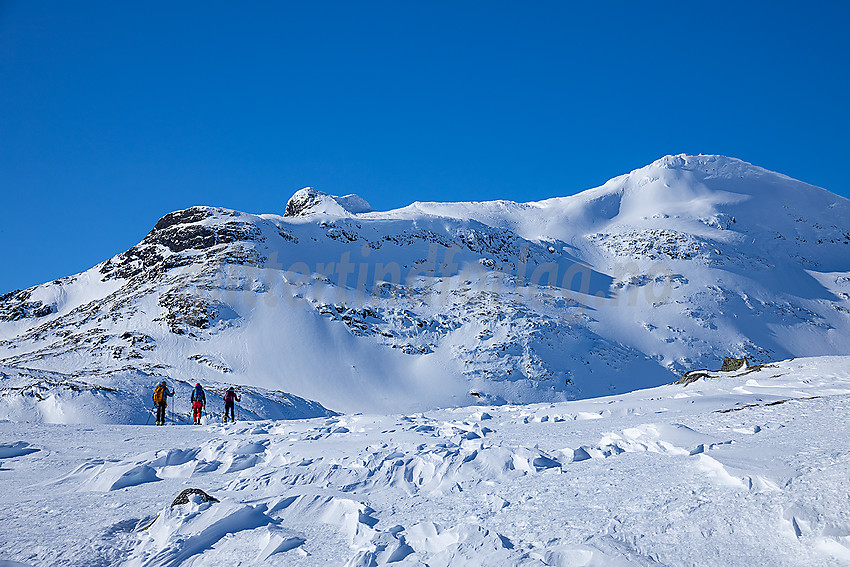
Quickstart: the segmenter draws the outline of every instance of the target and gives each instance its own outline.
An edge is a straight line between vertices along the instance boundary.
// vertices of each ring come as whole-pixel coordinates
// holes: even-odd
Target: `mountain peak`
[[[693,155],[683,153],[675,155],[667,155],[638,170],[653,169],[661,168],[671,170],[698,171],[714,177],[739,177],[749,175],[762,175],[769,171],[737,158],[720,155],[703,154]]]
[[[305,187],[294,194],[287,203],[284,216],[289,217],[307,216],[314,214],[324,214],[334,216],[348,216],[352,214],[358,214],[372,211],[371,207],[366,200],[354,194],[342,196],[336,196],[328,194],[311,187]]]

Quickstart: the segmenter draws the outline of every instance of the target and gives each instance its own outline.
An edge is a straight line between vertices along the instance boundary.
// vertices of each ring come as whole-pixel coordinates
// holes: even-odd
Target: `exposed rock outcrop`
[[[191,264],[195,259],[178,253],[190,250],[207,250],[217,246],[240,242],[262,241],[263,237],[260,228],[254,224],[240,220],[227,220],[204,224],[199,223],[212,217],[233,216],[231,211],[206,207],[192,207],[187,209],[170,213],[161,218],[146,236],[142,242],[103,264],[100,271],[109,278],[124,278],[129,279],[144,273],[152,275],[160,274],[174,268]],[[250,251],[246,259],[234,258],[232,263],[244,263],[255,264],[259,263],[259,258],[252,258]]]
[[[191,495],[199,495],[202,502],[210,502],[215,503],[220,501],[202,490],[197,488],[189,488],[182,491],[174,500],[171,505],[171,507],[189,503]]]
[[[722,372],[727,372],[736,371],[749,365],[746,358],[739,358],[725,357],[721,369]]]
[[[6,294],[0,295],[0,321],[15,321],[26,318],[38,318],[47,316],[54,312],[54,307],[37,300],[30,300],[32,293],[28,290],[17,290]]]

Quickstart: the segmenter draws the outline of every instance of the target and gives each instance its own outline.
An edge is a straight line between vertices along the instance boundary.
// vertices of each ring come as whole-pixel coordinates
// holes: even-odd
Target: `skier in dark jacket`
[[[193,412],[193,420],[194,424],[200,424],[202,412],[204,410],[206,401],[205,398],[205,393],[200,383],[197,383],[192,393],[191,397]]]
[[[241,399],[235,392],[233,387],[230,387],[224,395],[225,409],[225,416],[224,420],[226,424],[228,417],[228,413],[230,416],[232,421],[235,423],[235,415],[234,406],[235,402],[241,401]]]
[[[167,397],[170,397],[174,395],[174,390],[170,391],[168,390],[166,381],[162,381],[159,385],[155,387],[153,394],[153,399],[157,412],[156,425],[164,425],[165,421],[167,405]]]

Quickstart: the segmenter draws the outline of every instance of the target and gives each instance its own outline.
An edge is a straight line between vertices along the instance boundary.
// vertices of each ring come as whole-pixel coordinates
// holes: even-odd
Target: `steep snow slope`
[[[30,565],[134,565],[439,566],[617,567],[630,566],[839,566],[850,562],[850,483],[845,425],[850,417],[850,357],[827,357],[779,362],[732,372],[707,372],[693,384],[667,386],[591,400],[521,406],[471,407],[398,415],[347,415],[303,421],[267,421],[202,427],[78,426],[0,422],[0,470],[6,492],[0,502],[0,557]],[[189,487],[203,490],[219,502],[205,502],[199,494],[172,506],[177,494]]]
[[[685,369],[718,365],[724,355],[747,356],[755,361],[850,352],[850,202],[823,190],[729,157],[669,156],[579,195],[531,203],[417,203],[395,211],[375,212],[358,196],[334,197],[309,188],[298,192],[286,207],[287,216],[249,214],[209,207],[195,207],[164,216],[140,244],[82,274],[0,297],[0,362],[8,367],[58,372],[79,380],[94,375],[138,376],[143,389],[161,376],[187,381],[243,384],[288,392],[340,411],[409,411],[476,403],[537,402],[596,396],[670,382]]]

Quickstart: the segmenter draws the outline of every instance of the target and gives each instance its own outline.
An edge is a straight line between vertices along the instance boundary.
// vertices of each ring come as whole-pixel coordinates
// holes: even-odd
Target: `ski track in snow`
[[[7,495],[0,504],[4,528],[0,543],[0,558],[30,565],[344,565],[348,566],[413,565],[645,566],[656,565],[846,565],[850,560],[850,452],[846,444],[846,424],[850,415],[850,376],[834,357],[785,362],[746,376],[724,373],[687,386],[668,386],[607,398],[553,404],[460,408],[405,415],[345,415],[301,421],[264,421],[194,427],[80,426],[0,422],[3,437],[0,472]],[[169,506],[176,494],[186,487],[199,487],[221,501],[216,503],[191,496],[189,504]]]

